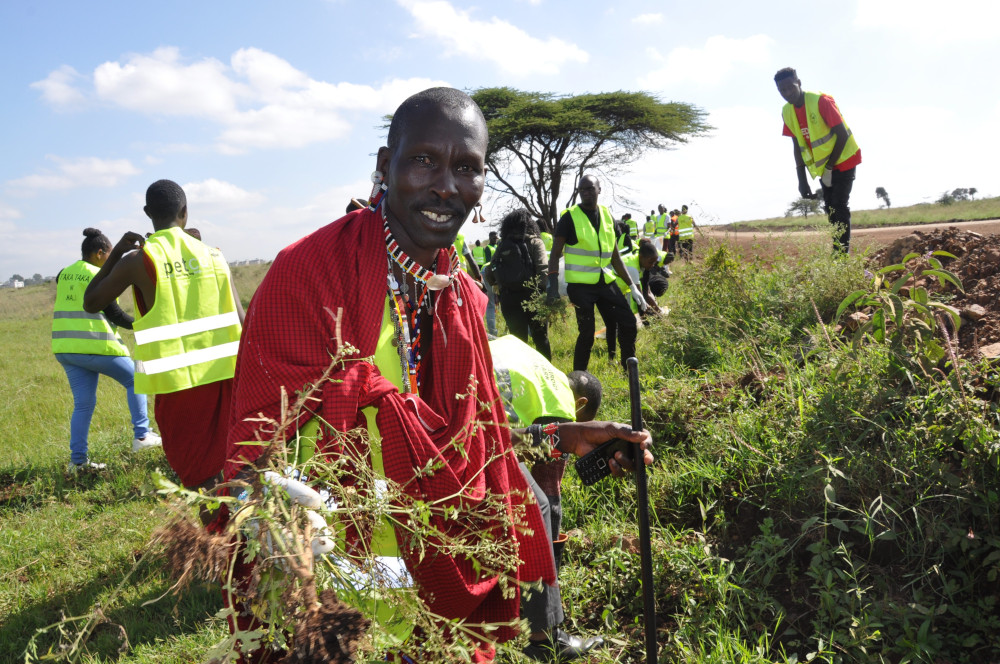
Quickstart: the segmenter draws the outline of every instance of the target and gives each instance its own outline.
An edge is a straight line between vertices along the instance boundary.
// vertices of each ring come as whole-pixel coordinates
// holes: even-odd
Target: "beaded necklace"
[[[458,258],[453,246],[448,249],[449,274],[437,274],[432,270],[421,266],[404,252],[392,235],[383,208],[383,227],[387,253],[387,294],[391,301],[390,314],[393,323],[396,345],[400,361],[405,392],[419,392],[421,359],[421,344],[420,313],[422,308],[433,314],[433,292],[454,284],[458,268]],[[420,292],[415,301],[411,296],[405,276],[402,285],[396,280],[392,263],[399,265],[405,274],[410,275]],[[461,298],[457,302],[461,307]]]

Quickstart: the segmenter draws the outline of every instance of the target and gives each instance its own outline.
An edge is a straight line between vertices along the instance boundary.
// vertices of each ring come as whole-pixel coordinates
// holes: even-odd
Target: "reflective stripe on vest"
[[[668,223],[669,215],[665,213],[658,215],[655,219],[655,234],[658,238],[668,234],[669,230]]]
[[[566,421],[575,421],[575,401],[566,375],[555,367],[538,352],[513,335],[506,335],[489,342],[490,350],[494,363],[494,371],[501,398],[511,426],[526,427],[541,417],[556,418]]]
[[[684,214],[678,215],[678,238],[681,240],[686,240],[694,238],[694,232],[693,219],[689,216]]]
[[[130,353],[118,335],[116,329],[102,313],[89,313],[83,310],[83,299],[87,286],[100,269],[96,266],[81,259],[62,270],[58,279],[51,331],[51,345],[53,353],[71,353],[116,356],[126,356]]]
[[[792,132],[799,146],[803,161],[813,177],[821,176],[832,153],[836,142],[832,140],[836,136],[823,118],[818,108],[818,102],[823,93],[804,92],[805,100],[804,104],[810,141],[806,142],[794,106],[787,102],[782,109],[782,116],[785,123]],[[837,163],[842,163],[858,152],[859,148],[845,120],[844,127],[849,137]]]
[[[171,393],[233,377],[241,329],[232,290],[229,268],[221,254],[176,227],[155,232],[147,240],[143,249],[156,271],[155,298],[152,308],[135,321],[136,361],[135,392],[149,394]]]
[[[618,238],[617,246],[621,257],[623,258],[632,254],[633,250],[632,246],[627,240],[629,237],[627,233],[623,233]]]
[[[577,236],[577,243],[573,245],[565,245],[565,279],[567,283],[597,284],[603,282],[602,273],[608,274],[610,280],[614,278],[610,265],[615,246],[614,223],[610,213],[606,207],[599,206],[600,221],[599,230],[595,230],[585,212],[577,205],[569,210]]]

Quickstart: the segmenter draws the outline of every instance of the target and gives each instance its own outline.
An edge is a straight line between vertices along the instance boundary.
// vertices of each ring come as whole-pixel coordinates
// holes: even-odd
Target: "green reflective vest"
[[[117,333],[117,328],[106,319],[103,313],[90,314],[83,310],[84,294],[89,283],[100,269],[84,260],[79,260],[62,270],[58,278],[51,333],[53,353],[72,353],[117,356],[126,356],[130,354]]]
[[[542,240],[544,245],[547,252],[551,251],[553,243],[553,237],[551,233],[546,232],[542,231],[539,236]]]
[[[638,223],[634,218],[630,218],[626,220],[629,231],[629,233],[633,240],[637,240],[639,236],[639,230]]]
[[[461,270],[467,273],[468,269],[466,264],[465,245],[464,235],[459,232],[452,246],[455,248],[458,259],[459,266]]]
[[[803,161],[813,177],[821,176],[833,151],[836,136],[824,120],[818,108],[818,102],[823,93],[805,92],[805,107],[809,141],[805,139],[792,103],[786,103],[782,110],[782,116],[785,123],[792,132],[799,146]],[[842,152],[837,163],[841,163],[854,155],[859,149],[852,132],[844,120],[844,127],[848,136],[847,143]]]
[[[633,246],[628,242],[629,236],[627,233],[623,233],[618,236],[617,245],[620,255],[623,259],[633,253]]]
[[[654,233],[656,237],[662,237],[669,234],[669,216],[666,212],[662,214],[657,215],[655,219],[655,229]]]
[[[577,205],[569,210],[577,236],[577,245],[565,245],[565,279],[567,283],[597,284],[602,282],[608,283],[615,277],[610,265],[615,246],[614,220],[606,207],[599,206],[600,220],[599,229],[595,230],[585,212]],[[608,274],[608,281],[602,280],[602,274]]]
[[[471,248],[475,262],[480,269],[484,267],[486,263],[485,256],[485,247],[478,245],[473,245]]]
[[[170,393],[234,377],[241,327],[231,286],[229,267],[219,251],[208,246],[176,227],[152,233],[142,248],[155,268],[155,300],[151,308],[133,324],[136,346],[135,392],[148,394]]]
[[[649,218],[644,223],[643,230],[645,237],[653,237],[655,230],[655,220]]]
[[[493,360],[495,377],[501,398],[511,426],[526,427],[542,417],[555,418],[566,421],[575,421],[575,401],[566,375],[555,367],[538,352],[513,335],[506,335],[489,342],[490,350]]]
[[[679,240],[689,240],[694,238],[694,223],[692,217],[685,214],[680,214],[677,219],[678,235]]]
[[[627,302],[629,302],[633,315],[639,311],[638,303],[634,299],[632,295],[631,290],[624,280],[616,276],[616,284],[624,295]],[[627,256],[622,256],[623,263],[625,264],[626,268],[631,267],[641,273],[638,251]],[[640,283],[636,281],[637,287]]]

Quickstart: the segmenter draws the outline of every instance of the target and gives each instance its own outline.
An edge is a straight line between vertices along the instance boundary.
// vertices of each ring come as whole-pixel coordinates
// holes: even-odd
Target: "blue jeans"
[[[485,320],[488,333],[494,337],[497,337],[496,318],[496,297],[491,286],[486,286],[486,293],[488,300],[485,316]]]
[[[134,393],[134,364],[131,357],[88,354],[58,353],[54,355],[66,372],[74,400],[74,409],[71,419],[70,439],[71,461],[76,464],[85,463],[88,457],[88,437],[91,420],[96,406],[96,397],[99,374],[108,375],[125,387],[135,438],[144,438],[150,430],[146,395]]]

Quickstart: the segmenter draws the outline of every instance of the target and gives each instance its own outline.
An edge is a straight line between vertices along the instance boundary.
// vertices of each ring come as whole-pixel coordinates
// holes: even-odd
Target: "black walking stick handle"
[[[641,559],[641,575],[643,598],[644,629],[646,660],[647,664],[656,664],[657,658],[655,596],[653,582],[648,492],[644,453],[639,443],[635,443],[633,447],[638,504],[640,553]],[[634,356],[626,360],[628,376],[631,413],[631,427],[634,432],[643,430],[641,399],[638,371],[638,361]]]

